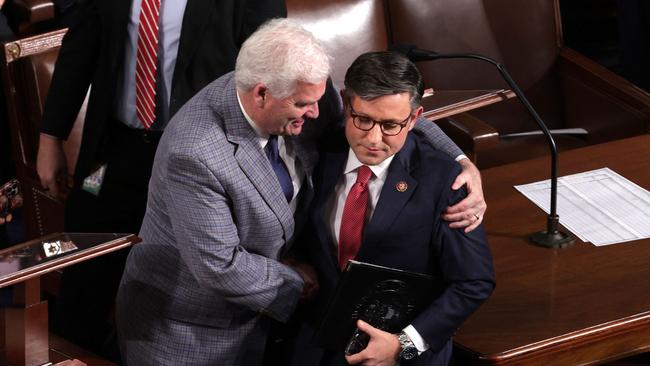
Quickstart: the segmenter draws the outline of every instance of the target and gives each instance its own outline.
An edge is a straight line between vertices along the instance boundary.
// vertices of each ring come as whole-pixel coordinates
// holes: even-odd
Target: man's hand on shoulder
[[[480,173],[476,166],[468,159],[464,158],[458,162],[462,167],[462,171],[455,180],[452,186],[452,190],[457,190],[466,185],[468,193],[467,197],[456,204],[447,208],[443,214],[442,218],[450,223],[450,228],[461,228],[465,227],[465,232],[469,232],[475,229],[482,222],[487,206],[483,195],[481,179]]]

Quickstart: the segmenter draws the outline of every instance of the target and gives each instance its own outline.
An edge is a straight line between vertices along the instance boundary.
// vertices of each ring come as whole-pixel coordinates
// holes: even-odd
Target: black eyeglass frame
[[[399,123],[393,122],[387,122],[377,121],[372,119],[367,116],[363,116],[356,113],[353,108],[350,102],[348,100],[347,107],[349,112],[352,119],[353,125],[358,129],[364,131],[370,131],[378,124],[383,135],[388,136],[396,136],[408,125],[409,121],[413,116],[413,111],[411,110],[408,115],[404,120]],[[358,118],[365,118],[372,122],[372,126],[368,128],[361,128],[358,123]],[[394,133],[387,133],[384,129],[385,124],[396,125],[400,126],[399,130]]]

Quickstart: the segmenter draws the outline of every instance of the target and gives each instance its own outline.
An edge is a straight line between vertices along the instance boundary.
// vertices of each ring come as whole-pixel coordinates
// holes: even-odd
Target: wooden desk
[[[561,249],[547,249],[532,245],[527,238],[530,233],[545,228],[546,214],[512,187],[516,185],[549,178],[550,158],[541,158],[489,169],[482,172],[488,211],[484,221],[493,253],[497,282],[494,294],[462,327],[455,338],[461,365],[482,364],[509,365],[590,365],[650,350],[650,239],[599,247],[576,240],[576,245]],[[604,167],[608,167],[646,189],[650,189],[650,135],[637,137],[574,150],[561,154],[559,160],[559,176]]]
[[[42,365],[49,362],[48,318],[47,301],[41,301],[40,284],[40,275],[127,247],[140,241],[136,235],[128,234],[56,233],[0,251],[0,287],[13,285],[13,306],[2,309],[4,317],[4,338],[4,357],[0,358],[0,363],[14,366],[25,365]],[[77,361],[75,364],[84,364]]]

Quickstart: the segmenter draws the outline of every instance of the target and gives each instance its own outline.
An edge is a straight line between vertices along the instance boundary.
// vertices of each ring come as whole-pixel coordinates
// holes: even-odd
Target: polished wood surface
[[[133,234],[83,233],[55,233],[23,243],[0,251],[0,288],[25,281],[62,268],[128,247],[140,241],[138,237]],[[78,249],[48,258],[44,255],[42,247],[45,243],[58,240],[65,241],[69,240],[75,243]],[[25,249],[29,250],[26,256]]]
[[[13,285],[13,306],[1,309],[2,329],[3,337],[0,337],[4,344],[0,345],[0,364],[34,366],[48,363],[50,354],[48,332],[48,307],[46,301],[41,301],[40,276],[49,272],[130,246],[140,241],[138,237],[132,234],[88,233],[56,233],[5,249],[0,251],[0,287]],[[84,365],[80,360],[64,361],[67,365]],[[72,245],[75,249],[64,251],[64,245]]]
[[[87,350],[80,347],[53,333],[49,333],[49,361],[52,366],[119,366],[114,363],[107,360]],[[0,360],[6,359],[5,351],[0,349]],[[8,365],[6,362],[0,361],[0,365],[3,366]]]
[[[510,90],[502,89],[496,90],[444,90],[434,91],[432,95],[426,96],[422,99],[422,105],[424,108],[423,117],[433,121],[486,106],[492,104],[514,97],[516,95]]]
[[[117,366],[117,365],[107,360],[100,357],[95,354],[76,345],[50,332],[49,341],[50,349],[49,353],[50,361],[54,363],[58,366],[76,366],[80,365],[97,366]]]
[[[497,280],[497,286],[491,298],[462,326],[455,339],[463,364],[587,365],[604,362],[650,350],[650,239],[598,247],[576,239],[576,244],[562,249],[548,249],[531,245],[527,235],[546,227],[546,214],[516,190],[512,186],[547,179],[550,175],[550,158],[540,158],[482,171],[488,211],[484,221],[493,253]],[[650,134],[574,150],[559,155],[559,176],[608,167],[646,189],[650,188]]]

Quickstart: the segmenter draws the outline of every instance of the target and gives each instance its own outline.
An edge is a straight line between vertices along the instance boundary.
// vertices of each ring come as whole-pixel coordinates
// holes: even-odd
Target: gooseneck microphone
[[[524,94],[509,74],[504,65],[491,58],[482,55],[467,53],[457,53],[443,54],[428,50],[420,49],[413,45],[403,44],[394,44],[389,47],[389,51],[398,52],[404,54],[413,62],[430,61],[442,59],[473,59],[489,63],[495,66],[503,78],[535,121],[545,136],[551,153],[551,194],[550,211],[547,218],[547,229],[542,231],[531,234],[530,239],[536,244],[544,247],[555,248],[565,247],[573,243],[573,237],[558,230],[559,218],[557,211],[557,147],[552,135],[546,125],[527,99]]]
[[[403,44],[398,44],[390,45],[388,50],[391,51],[401,53],[407,56],[412,62],[416,62],[425,61],[435,60],[439,58],[440,54],[436,52],[417,48],[415,45]]]

